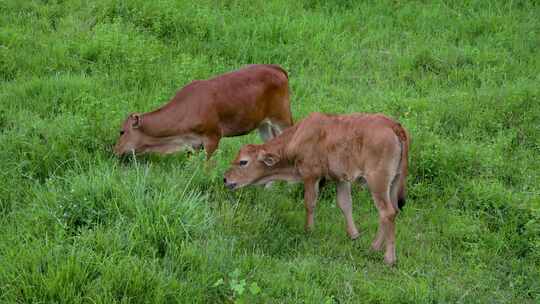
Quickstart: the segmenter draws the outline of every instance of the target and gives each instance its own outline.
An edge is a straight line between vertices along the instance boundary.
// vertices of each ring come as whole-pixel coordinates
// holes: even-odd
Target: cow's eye
[[[119,135],[123,135],[125,133],[122,129],[119,133],[121,134]]]
[[[244,166],[247,165],[248,161],[246,160],[241,160],[239,163],[240,166]]]

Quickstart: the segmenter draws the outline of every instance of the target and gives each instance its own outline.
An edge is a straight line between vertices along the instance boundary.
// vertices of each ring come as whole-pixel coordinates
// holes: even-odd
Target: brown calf
[[[399,210],[405,203],[409,140],[408,132],[397,122],[381,114],[328,115],[315,113],[294,126],[285,130],[281,135],[261,145],[244,145],[234,160],[231,167],[224,175],[224,182],[231,190],[252,184],[264,184],[274,180],[302,181],[304,185],[304,197],[306,212],[306,230],[312,229],[314,224],[314,211],[318,194],[318,183],[321,178],[337,181],[337,203],[345,217],[348,235],[352,239],[358,238],[359,233],[352,218],[351,183],[362,179],[366,181],[379,213],[379,228],[375,239],[372,244],[373,250],[382,250],[383,241],[386,245],[385,262],[391,265],[395,263],[395,229],[394,220]]]
[[[197,149],[204,147],[208,159],[216,149],[221,138],[246,134],[258,127],[262,140],[266,141],[280,133],[283,129],[292,125],[289,97],[288,77],[286,71],[276,65],[251,65],[239,70],[221,75],[211,79],[194,81],[180,90],[172,100],[157,110],[142,114],[132,113],[123,123],[118,141],[114,149],[115,154],[122,155],[131,152],[139,153],[154,152],[165,154],[175,152],[187,147]]]

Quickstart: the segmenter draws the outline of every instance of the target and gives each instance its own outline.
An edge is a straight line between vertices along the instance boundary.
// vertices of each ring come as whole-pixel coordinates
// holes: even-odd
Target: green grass
[[[0,2],[0,303],[172,303],[176,302],[313,303],[539,303],[540,295],[540,7],[536,1],[374,1],[115,1],[28,1],[8,0]],[[278,63],[290,72],[293,116],[298,120],[314,111],[338,113],[359,112],[383,112],[400,120],[412,133],[408,204],[397,220],[397,268],[386,267],[380,254],[367,250],[377,227],[377,214],[368,192],[355,191],[354,217],[363,235],[353,243],[346,237],[344,219],[335,204],[334,187],[325,187],[317,208],[315,232],[308,235],[303,232],[302,186],[279,183],[269,190],[255,187],[232,193],[222,187],[222,174],[242,144],[260,142],[256,134],[223,140],[210,169],[204,167],[204,155],[146,156],[122,163],[111,155],[120,124],[128,113],[153,110],[173,96],[177,89],[195,79],[204,79],[252,63]]]

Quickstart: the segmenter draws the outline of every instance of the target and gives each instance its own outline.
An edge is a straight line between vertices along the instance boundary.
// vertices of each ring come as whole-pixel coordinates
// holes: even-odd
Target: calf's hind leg
[[[390,265],[394,264],[396,260],[395,249],[395,218],[397,213],[391,201],[388,192],[384,193],[371,193],[379,213],[379,230],[376,238],[373,244],[374,248],[382,246],[383,239],[385,243],[385,253],[384,258],[386,263]]]
[[[396,263],[395,246],[395,219],[397,212],[390,198],[390,178],[385,178],[388,176],[379,176],[372,177],[367,179],[372,196],[379,213],[379,225],[376,237],[372,244],[372,248],[375,250],[380,250],[384,242],[385,245],[385,256],[384,254],[385,263],[392,265]]]
[[[382,248],[382,247],[384,240],[384,234],[383,227],[380,225],[379,225],[376,236],[371,246],[372,250],[376,251],[380,251]]]

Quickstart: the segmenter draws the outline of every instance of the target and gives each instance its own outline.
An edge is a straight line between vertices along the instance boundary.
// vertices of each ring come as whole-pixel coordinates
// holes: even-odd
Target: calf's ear
[[[141,124],[142,118],[141,120],[141,115],[138,113],[132,113],[130,116],[130,117],[132,121],[132,128],[139,128]]]
[[[265,151],[266,150],[260,150],[258,153],[257,159],[262,162],[269,167],[273,166],[279,162],[279,157],[277,154]]]

